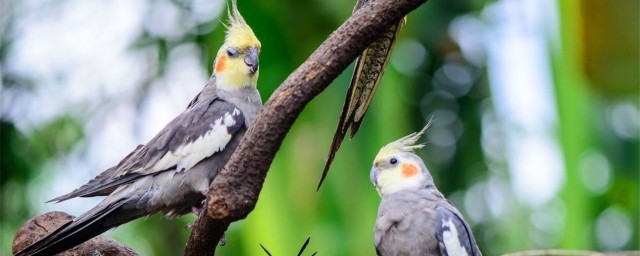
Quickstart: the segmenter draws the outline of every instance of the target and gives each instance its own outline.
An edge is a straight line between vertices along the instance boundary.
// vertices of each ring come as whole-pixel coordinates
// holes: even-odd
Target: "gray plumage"
[[[457,238],[466,250],[467,255],[481,255],[478,249],[471,230],[455,207],[449,203],[435,187],[417,190],[401,191],[384,196],[380,203],[374,234],[374,241],[376,249],[378,255],[459,255],[448,251],[444,242],[444,232],[451,231],[450,227],[443,228],[443,223],[450,220],[454,224],[457,232]]]
[[[151,215],[159,212],[168,215],[177,216],[191,212],[192,207],[200,207],[207,193],[209,185],[231,156],[246,131],[261,110],[262,104],[259,94],[255,87],[245,87],[238,89],[222,90],[217,88],[215,74],[204,88],[191,102],[186,110],[175,118],[145,145],[140,145],[129,154],[117,165],[104,171],[86,184],[70,193],[51,200],[58,202],[77,197],[108,196],[95,207],[17,254],[18,255],[53,255],[79,244],[107,230],[140,217]]]
[[[470,227],[456,208],[437,189],[429,172],[420,157],[411,152],[415,149],[423,146],[414,144],[426,129],[429,123],[424,129],[389,144],[381,149],[374,161],[374,165],[371,171],[371,180],[382,198],[379,206],[377,218],[374,230],[374,243],[377,254],[382,256],[393,255],[432,255],[436,256],[447,255],[462,255],[477,256],[481,255]]]

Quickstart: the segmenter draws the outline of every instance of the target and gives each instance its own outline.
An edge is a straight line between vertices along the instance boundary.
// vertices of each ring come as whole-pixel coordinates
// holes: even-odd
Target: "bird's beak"
[[[251,75],[255,74],[258,70],[259,62],[259,57],[257,49],[250,46],[247,50],[246,55],[244,59],[244,61],[248,68]]]
[[[375,166],[373,166],[370,172],[370,177],[371,181],[376,188],[378,187],[377,181],[379,172],[379,167]]]

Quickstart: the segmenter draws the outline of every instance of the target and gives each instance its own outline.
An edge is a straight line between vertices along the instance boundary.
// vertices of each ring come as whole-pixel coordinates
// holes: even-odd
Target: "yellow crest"
[[[412,152],[416,149],[424,147],[424,144],[415,144],[418,140],[431,125],[432,123],[432,119],[431,118],[424,128],[417,132],[412,133],[408,135],[390,143],[381,148],[375,159],[378,160],[388,157],[395,153],[402,152]]]
[[[255,47],[260,47],[260,43],[252,30],[246,22],[240,13],[237,7],[237,0],[232,0],[232,3],[229,9],[228,7],[229,24],[225,26],[227,28],[226,32],[225,43],[230,46],[238,48]]]

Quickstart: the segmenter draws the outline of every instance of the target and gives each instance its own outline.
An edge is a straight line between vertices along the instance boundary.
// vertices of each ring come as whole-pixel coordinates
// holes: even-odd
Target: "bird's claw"
[[[196,214],[194,215],[199,216],[202,211],[202,206],[192,206],[191,210],[193,214]]]
[[[227,242],[226,235],[224,232],[220,240],[220,246],[225,246]]]
[[[194,215],[196,215],[196,217],[199,217],[202,212],[204,205],[205,201],[204,200],[198,205],[196,205],[192,206],[191,210]],[[195,224],[195,221],[194,223],[190,223],[185,226],[185,229],[192,229]]]

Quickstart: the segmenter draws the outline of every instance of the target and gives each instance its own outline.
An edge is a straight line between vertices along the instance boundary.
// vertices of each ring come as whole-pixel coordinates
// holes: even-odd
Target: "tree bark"
[[[27,221],[17,232],[12,245],[12,251],[14,255],[25,248],[41,239],[64,224],[73,220],[74,217],[63,212],[57,211],[52,211],[38,215]],[[117,256],[133,256],[138,254],[128,247],[114,240],[101,235],[93,238],[64,252],[57,255],[59,256],[90,255]]]
[[[265,178],[274,157],[287,133],[305,105],[321,92],[369,45],[381,34],[427,0],[370,0],[367,4],[358,10],[324,41],[303,64],[299,67],[283,82],[266,103],[264,109],[245,135],[241,143],[227,164],[212,183],[205,207],[194,226],[185,250],[185,255],[214,255],[217,243],[232,222],[243,219],[254,209]]]

